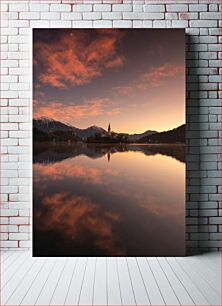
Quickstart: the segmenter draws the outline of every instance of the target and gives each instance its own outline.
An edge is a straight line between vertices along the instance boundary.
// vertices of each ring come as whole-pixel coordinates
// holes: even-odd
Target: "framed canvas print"
[[[185,31],[178,29],[33,29],[33,40],[34,106],[33,113],[33,256],[176,256],[185,255]]]

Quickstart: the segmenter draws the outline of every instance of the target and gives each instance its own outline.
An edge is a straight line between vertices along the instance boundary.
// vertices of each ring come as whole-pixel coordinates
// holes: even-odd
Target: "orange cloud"
[[[138,92],[138,90],[145,90],[156,87],[159,87],[170,78],[177,76],[184,76],[185,74],[185,67],[181,65],[167,64],[165,64],[158,67],[155,67],[151,69],[151,70],[147,72],[142,74],[137,81],[134,81],[130,83],[123,86],[115,87],[113,90],[122,95],[130,95],[134,94]]]
[[[109,31],[96,30],[97,35],[96,39],[89,38],[91,33],[79,30],[75,30],[60,37],[56,44],[52,44],[43,42],[34,44],[34,59],[35,67],[40,64],[41,68],[41,72],[38,80],[43,84],[49,85],[58,88],[66,88],[68,85],[79,86],[90,82],[92,78],[100,76],[105,68],[114,68],[121,67],[124,62],[124,57],[117,55],[118,41],[123,37],[123,33],[115,30]]]
[[[145,89],[151,87],[159,87],[163,82],[167,78],[176,76],[181,75],[183,75],[185,70],[184,66],[178,66],[170,64],[166,64],[156,68],[152,68],[149,72],[142,75],[139,83],[137,84],[138,88],[143,89]]]
[[[44,116],[60,121],[62,117],[64,122],[71,122],[75,119],[80,119],[92,117],[94,116],[105,115],[111,116],[120,113],[120,108],[116,107],[114,102],[110,101],[110,99],[106,98],[95,98],[90,101],[86,100],[82,104],[74,105],[64,105],[63,103],[56,101],[49,104],[45,101],[41,100],[34,100],[34,106],[35,110],[34,113],[34,117],[37,118]],[[106,107],[109,105],[109,108]]]
[[[119,57],[115,57],[117,58],[110,60],[111,61],[107,62],[106,67],[109,68],[118,68],[124,65],[124,61],[123,58]]]

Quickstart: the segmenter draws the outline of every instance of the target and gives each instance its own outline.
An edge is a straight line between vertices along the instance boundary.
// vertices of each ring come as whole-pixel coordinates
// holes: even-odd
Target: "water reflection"
[[[91,158],[100,158],[105,155],[107,155],[108,162],[110,161],[112,154],[123,152],[141,152],[146,155],[151,155],[160,154],[172,157],[182,162],[185,162],[185,146],[180,144],[176,144],[172,145],[171,144],[159,145],[127,144],[119,144],[115,145],[103,144],[88,144],[84,143],[72,144],[68,144],[36,143],[34,147],[34,162],[43,163],[48,163],[60,161],[64,159],[81,155],[85,155]]]
[[[118,255],[129,256],[158,256],[184,255],[185,238],[184,219],[185,172],[185,148],[181,145],[169,145],[165,146],[151,145],[118,145],[114,146],[106,145],[63,145],[57,146],[35,145],[34,153],[34,256],[114,256]]]

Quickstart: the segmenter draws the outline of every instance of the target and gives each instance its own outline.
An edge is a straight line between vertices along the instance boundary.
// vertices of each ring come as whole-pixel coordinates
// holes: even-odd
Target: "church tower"
[[[111,127],[109,122],[108,131],[108,135],[111,136]]]

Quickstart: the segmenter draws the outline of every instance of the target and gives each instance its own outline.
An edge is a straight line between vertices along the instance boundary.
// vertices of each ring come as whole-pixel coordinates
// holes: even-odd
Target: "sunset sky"
[[[140,133],[149,129],[160,131],[171,129],[185,123],[185,37],[184,30],[130,29],[123,30],[107,29],[39,29],[34,31],[34,48],[33,52],[34,72],[34,118],[46,116],[74,126],[80,128],[86,128],[92,125],[96,125],[107,129],[109,123],[115,132]]]

